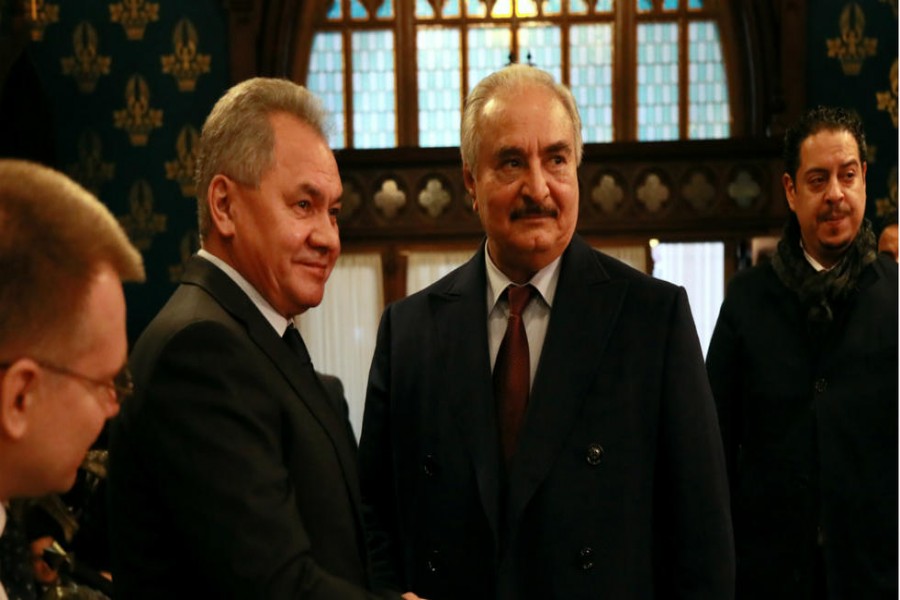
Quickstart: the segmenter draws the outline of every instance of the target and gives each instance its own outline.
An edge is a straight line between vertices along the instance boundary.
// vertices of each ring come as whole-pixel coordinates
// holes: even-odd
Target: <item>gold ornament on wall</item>
[[[176,143],[177,160],[165,162],[166,179],[177,181],[184,196],[189,198],[195,196],[195,183],[194,179],[196,164],[196,149],[199,139],[199,133],[192,125],[185,125],[179,134]]]
[[[188,230],[182,237],[179,247],[179,254],[181,263],[168,266],[170,283],[179,283],[182,277],[187,263],[190,259],[200,248],[198,231],[193,230]]]
[[[100,136],[94,130],[86,130],[80,135],[78,143],[78,162],[70,165],[67,170],[68,174],[96,196],[99,196],[99,191],[102,185],[113,178],[115,167],[114,163],[102,161],[102,144]]]
[[[111,60],[110,56],[103,56],[98,53],[98,47],[99,43],[96,29],[88,21],[83,21],[76,26],[73,35],[74,56],[65,57],[61,59],[62,71],[64,75],[72,76],[76,79],[79,89],[83,93],[92,93],[100,76],[109,74],[110,70]]]
[[[887,179],[888,197],[884,198],[880,198],[876,200],[876,212],[879,217],[896,211],[898,207],[897,203],[898,199],[898,168],[896,163],[891,169]]]
[[[162,69],[163,73],[172,75],[177,79],[179,91],[194,91],[199,75],[210,72],[211,55],[197,53],[198,37],[197,30],[189,19],[183,18],[174,26],[173,37],[174,54],[161,56]]]
[[[154,213],[154,199],[152,189],[148,182],[142,179],[133,184],[129,193],[129,204],[130,210],[129,214],[119,217],[120,222],[134,245],[141,251],[149,250],[155,235],[166,231],[166,214]]]
[[[162,126],[163,110],[150,108],[150,98],[149,87],[142,76],[135,74],[129,80],[125,89],[126,108],[113,113],[115,128],[124,129],[128,132],[131,143],[135,146],[143,146],[147,144],[149,133],[154,129]]]
[[[898,128],[898,62],[895,58],[890,71],[890,90],[882,92],[876,92],[877,105],[878,109],[888,112],[891,117],[894,127]]]
[[[59,21],[59,5],[47,3],[43,0],[22,0],[22,4],[25,17],[29,25],[32,41],[42,41],[45,29],[48,25]]]
[[[856,3],[848,3],[844,8],[839,19],[841,38],[826,39],[829,58],[839,58],[844,75],[858,75],[866,58],[875,55],[877,51],[877,39],[864,37],[864,33],[866,21],[863,9]]]
[[[142,0],[123,0],[109,6],[111,21],[122,25],[129,40],[139,40],[143,39],[146,26],[151,22],[159,21],[159,3]]]

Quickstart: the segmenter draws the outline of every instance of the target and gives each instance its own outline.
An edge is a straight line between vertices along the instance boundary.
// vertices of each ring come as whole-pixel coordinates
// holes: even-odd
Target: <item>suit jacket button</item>
[[[432,573],[436,573],[439,569],[439,550],[431,550],[425,564],[427,571]]]
[[[590,443],[587,449],[586,456],[586,460],[589,465],[594,466],[598,465],[601,461],[604,454],[604,449],[600,444],[596,443]]]
[[[430,454],[425,456],[423,463],[423,470],[426,475],[430,477],[434,476],[438,471],[438,467],[436,459],[433,455]]]
[[[595,553],[591,547],[583,547],[579,552],[579,557],[580,567],[584,570],[589,570],[593,568],[594,564],[593,558]]]
[[[824,393],[827,389],[827,380],[823,378],[819,378],[821,379],[816,380],[814,386],[815,391],[820,394]]]

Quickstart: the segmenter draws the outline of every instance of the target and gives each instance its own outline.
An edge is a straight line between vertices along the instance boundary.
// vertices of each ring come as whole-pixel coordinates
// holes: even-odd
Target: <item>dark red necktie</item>
[[[515,452],[518,434],[524,415],[530,389],[530,360],[528,343],[522,313],[530,300],[534,289],[531,285],[519,286],[510,285],[506,291],[509,307],[509,314],[506,331],[498,352],[493,375],[494,390],[497,407],[502,448],[507,462],[511,459]]]

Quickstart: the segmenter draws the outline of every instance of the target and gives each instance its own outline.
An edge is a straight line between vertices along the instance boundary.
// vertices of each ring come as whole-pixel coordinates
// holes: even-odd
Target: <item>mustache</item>
[[[818,222],[823,222],[834,219],[846,217],[850,216],[850,210],[829,210],[829,211],[819,214],[817,218]]]
[[[554,218],[558,217],[558,210],[551,206],[545,206],[538,204],[533,204],[529,203],[522,207],[513,210],[510,215],[511,220],[516,220],[523,217],[540,216]]]

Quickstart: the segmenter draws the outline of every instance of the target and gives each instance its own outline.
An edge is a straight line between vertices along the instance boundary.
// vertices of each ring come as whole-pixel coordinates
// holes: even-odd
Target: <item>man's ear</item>
[[[473,211],[477,212],[478,210],[477,200],[475,190],[475,179],[471,169],[468,164],[464,163],[463,166],[463,170],[464,184],[467,191],[472,199],[472,203]]]
[[[791,176],[786,171],[782,177],[782,182],[786,198],[790,208],[794,213],[795,211],[796,190],[794,182]]]
[[[234,181],[222,174],[217,174],[212,179],[207,190],[207,202],[212,226],[222,238],[228,238],[234,235],[234,199],[238,191]]]
[[[29,418],[32,414],[34,409],[34,397],[37,381],[39,367],[32,359],[23,358],[18,360],[0,374],[0,436],[15,440],[21,439],[27,431]]]

